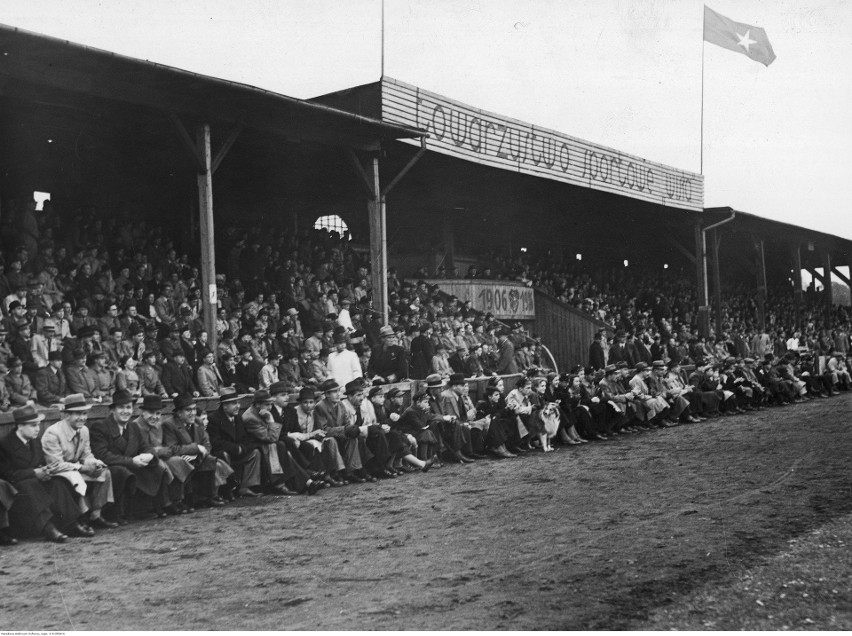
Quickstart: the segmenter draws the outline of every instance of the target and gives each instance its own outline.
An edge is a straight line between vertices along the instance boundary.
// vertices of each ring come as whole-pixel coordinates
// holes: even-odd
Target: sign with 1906
[[[460,302],[471,301],[473,308],[486,313],[492,313],[496,319],[535,320],[534,291],[520,283],[514,283],[498,281],[461,280],[431,280],[426,282],[438,285],[441,291],[457,297]]]

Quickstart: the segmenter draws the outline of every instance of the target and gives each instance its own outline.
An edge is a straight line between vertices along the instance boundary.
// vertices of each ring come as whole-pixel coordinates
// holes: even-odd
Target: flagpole
[[[385,66],[385,0],[381,0],[381,76],[379,77],[383,78],[385,73],[384,74]]]
[[[700,143],[700,174],[703,174],[703,146],[704,124],[704,74],[705,54],[706,42],[702,37],[702,54],[701,77],[701,120]]]

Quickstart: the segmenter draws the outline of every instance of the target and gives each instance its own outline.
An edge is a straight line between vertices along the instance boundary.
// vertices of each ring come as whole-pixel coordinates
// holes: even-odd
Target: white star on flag
[[[744,23],[737,22],[717,13],[705,6],[704,27],[704,40],[721,47],[744,55],[768,67],[776,58],[764,29],[760,27]]]
[[[751,44],[755,44],[756,40],[750,39],[750,30],[747,30],[744,36],[738,33],[736,34],[739,40],[738,45],[742,46],[746,51],[746,52],[750,52],[749,48]]]

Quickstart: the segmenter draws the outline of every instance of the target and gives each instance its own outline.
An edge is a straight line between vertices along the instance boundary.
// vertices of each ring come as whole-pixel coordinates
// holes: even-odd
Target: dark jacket
[[[193,377],[192,367],[187,364],[179,365],[172,360],[163,365],[161,376],[161,381],[168,395],[180,394],[187,393],[191,394],[197,390]]]
[[[35,468],[46,467],[46,463],[40,440],[36,439],[29,442],[29,447],[21,441],[13,429],[0,440],[0,477],[14,484],[22,480],[35,478]]]
[[[207,429],[214,455],[221,457],[223,453],[227,453],[230,457],[235,458],[242,456],[249,448],[249,439],[244,426],[242,418],[239,414],[235,415],[232,422],[220,407],[209,417]]]
[[[132,420],[127,424],[124,437],[120,434],[118,425],[112,412],[105,419],[93,422],[89,425],[91,449],[96,458],[111,466],[123,466],[129,468],[134,468],[133,457],[143,453],[153,453],[153,449],[148,446],[142,437],[137,420]]]

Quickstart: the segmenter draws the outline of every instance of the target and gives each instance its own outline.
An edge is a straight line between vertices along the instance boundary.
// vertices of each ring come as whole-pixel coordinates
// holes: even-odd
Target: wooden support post
[[[365,174],[373,196],[368,200],[371,264],[371,276],[373,291],[373,309],[381,314],[383,326],[388,324],[387,288],[386,272],[387,268],[385,214],[385,201],[381,193],[379,173],[379,157],[374,155]],[[360,166],[359,161],[356,165]]]
[[[801,329],[801,310],[803,302],[802,276],[801,273],[802,269],[801,260],[801,248],[799,244],[796,244],[792,251],[793,259],[794,298],[795,320],[795,325],[794,329]]]
[[[850,283],[850,278],[843,274],[836,266],[832,266],[832,274],[837,277],[848,286],[852,286],[852,283]]]
[[[203,323],[209,337],[210,348],[215,351],[217,346],[216,317],[218,302],[216,283],[213,210],[211,133],[209,124],[198,125],[196,133],[197,148],[199,156],[204,165],[204,171],[199,173],[197,178],[199,198],[199,215],[201,239],[201,275],[202,279]]]
[[[715,332],[717,339],[721,336],[722,330],[721,293],[720,266],[719,257],[719,246],[721,238],[718,229],[713,228],[711,237],[712,257],[714,280],[714,287],[713,302],[715,326]]]
[[[444,251],[443,261],[442,263],[447,273],[447,277],[450,278],[450,273],[455,266],[455,245],[454,220],[453,215],[456,210],[445,210],[442,219],[442,240]]]
[[[706,273],[705,269],[706,259],[706,247],[703,234],[701,220],[695,222],[694,228],[695,236],[695,246],[696,256],[695,260],[696,272],[696,279],[698,294],[698,332],[701,337],[706,338],[710,335],[710,331],[709,310],[706,286]]]
[[[757,265],[757,301],[758,321],[761,331],[765,330],[766,326],[765,308],[767,295],[767,287],[765,261],[764,239],[760,239],[755,242]]]
[[[831,257],[830,253],[826,250],[823,256],[823,266],[824,276],[823,283],[824,287],[825,305],[824,311],[825,321],[825,327],[830,330],[833,307],[833,298]]]

